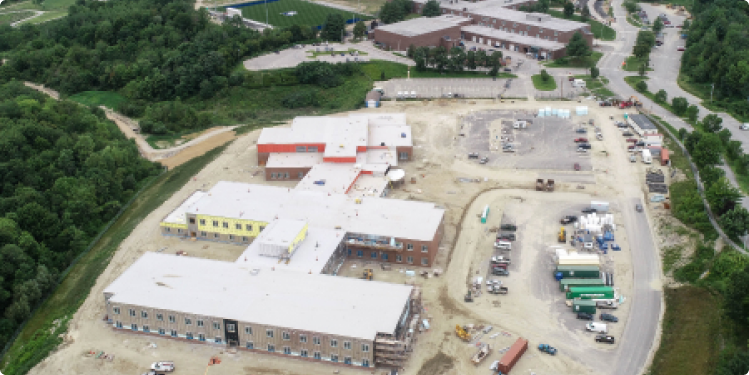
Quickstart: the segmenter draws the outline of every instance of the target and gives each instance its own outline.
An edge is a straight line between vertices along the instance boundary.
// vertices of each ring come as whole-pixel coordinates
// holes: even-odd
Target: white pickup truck
[[[739,129],[742,130],[749,130],[749,123],[744,123],[744,124],[739,126]]]

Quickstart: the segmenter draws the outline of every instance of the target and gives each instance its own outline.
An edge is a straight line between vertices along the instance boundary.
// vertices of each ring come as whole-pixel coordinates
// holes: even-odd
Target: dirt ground
[[[470,374],[487,373],[490,364],[502,356],[496,351],[508,347],[519,335],[530,340],[529,352],[518,362],[513,374],[601,374],[602,366],[611,365],[616,346],[595,345],[591,335],[582,331],[582,322],[574,319],[551,275],[550,245],[556,245],[559,216],[577,212],[592,200],[611,200],[613,213],[619,222],[617,200],[620,196],[644,196],[642,184],[645,167],[640,163],[630,164],[620,132],[610,124],[609,115],[621,119],[622,112],[618,109],[593,107],[595,102],[529,102],[503,103],[488,100],[472,102],[448,101],[427,103],[415,102],[385,103],[381,109],[362,109],[357,112],[405,112],[414,136],[414,160],[401,165],[407,174],[407,181],[416,176],[416,184],[408,183],[389,194],[394,198],[434,202],[446,208],[445,234],[435,267],[446,271],[442,276],[428,279],[406,276],[403,268],[394,267],[388,272],[375,267],[375,280],[420,285],[431,329],[417,336],[417,343],[403,373],[409,375]],[[265,181],[256,160],[256,143],[260,130],[240,136],[221,155],[145,219],[122,244],[81,308],[71,321],[70,330],[59,349],[33,370],[29,374],[139,374],[155,360],[175,360],[178,368],[175,374],[201,373],[212,355],[221,357],[222,363],[207,373],[305,375],[383,373],[380,369],[358,370],[246,352],[229,353],[222,347],[181,342],[155,337],[113,332],[102,320],[104,313],[102,290],[146,251],[187,251],[189,255],[214,259],[235,260],[244,247],[176,239],[159,235],[159,222],[195,190],[209,187],[222,180],[293,187],[295,182]],[[558,179],[556,192],[533,192],[536,177],[546,174],[560,174],[558,170],[523,170],[483,165],[465,158],[459,144],[461,118],[473,112],[492,109],[533,110],[548,106],[570,109],[580,105],[590,105],[592,114],[579,120],[593,119],[602,126],[604,141],[594,141],[591,156],[592,172],[564,172],[571,179]],[[510,289],[509,296],[483,295],[470,304],[463,302],[467,280],[486,273],[493,235],[488,228],[498,225],[503,216],[519,226],[517,245],[512,251],[511,275],[502,279]],[[455,337],[454,326],[471,323],[493,325],[497,338],[481,338],[495,349],[487,360],[477,367],[468,360],[477,349]],[[626,236],[618,229],[616,241],[624,250],[605,255],[606,265],[616,273],[616,286],[625,297],[631,294],[632,274]],[[341,276],[359,277],[364,261],[348,260],[341,269]],[[615,312],[621,323],[609,325],[611,332],[618,337],[626,322],[629,308],[627,304]],[[116,356],[112,362],[84,357],[88,350],[104,351]],[[540,343],[548,343],[561,349],[557,356],[547,356],[534,348]],[[488,224],[481,224],[477,216],[486,204],[492,208]],[[582,185],[574,180],[577,174],[591,175],[593,183]],[[493,151],[493,157],[504,158],[502,151]],[[478,182],[461,182],[460,177]]]

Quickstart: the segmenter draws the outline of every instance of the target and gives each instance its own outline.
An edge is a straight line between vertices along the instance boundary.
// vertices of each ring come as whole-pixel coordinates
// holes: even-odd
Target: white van
[[[511,246],[511,242],[507,241],[501,241],[501,240],[495,242],[494,246],[496,249],[505,250],[511,250],[512,244]]]
[[[607,325],[603,323],[591,322],[587,324],[586,325],[586,329],[589,331],[593,332],[606,334],[607,332]]]
[[[572,81],[572,85],[573,87],[582,88],[586,88],[586,83],[584,80],[580,79],[574,79],[574,81]]]

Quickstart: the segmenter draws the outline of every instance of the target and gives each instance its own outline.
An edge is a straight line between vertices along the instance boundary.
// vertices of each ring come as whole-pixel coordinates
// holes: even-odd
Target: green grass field
[[[594,79],[589,75],[576,75],[575,78],[579,79],[583,79],[586,83],[586,89],[596,96],[606,98],[611,97],[615,97],[616,95],[606,87],[604,82],[602,82],[602,77],[599,76],[598,78]]]
[[[639,59],[635,56],[629,56],[626,60],[626,65],[624,65],[623,70],[631,72],[638,72],[640,68],[640,66],[644,64],[645,60]],[[653,71],[653,69],[651,68],[646,68],[646,71]]]
[[[337,9],[300,0],[279,0],[279,1],[267,3],[268,23],[274,26],[283,27],[298,25],[319,26],[324,24],[328,14],[335,13],[341,14],[347,20],[352,19],[354,16],[361,19],[371,19],[368,17]],[[266,5],[262,3],[241,8],[243,16],[250,19],[265,23],[266,21]],[[298,13],[293,16],[286,16],[281,13],[295,11]]]
[[[548,68],[554,68],[575,67],[579,68],[581,67],[586,68],[597,65],[597,63],[603,55],[601,52],[593,51],[591,55],[585,58],[581,59],[577,59],[566,57],[561,58],[548,62],[542,62],[543,65]]]
[[[536,89],[542,91],[552,91],[556,89],[557,85],[554,78],[550,77],[548,81],[544,82],[541,77],[541,74],[537,74],[532,76],[532,81]]]
[[[35,12],[29,11],[23,11],[18,13],[14,13],[0,14],[0,25],[9,25],[20,20],[33,16]]]
[[[404,64],[379,60],[375,60],[362,65],[363,72],[372,80],[377,81],[382,80],[382,72],[385,76],[385,80],[396,78],[408,78],[408,67]],[[418,71],[412,67],[410,78],[492,78],[483,71],[474,71],[468,70],[461,72],[448,72],[440,73],[435,70],[431,69],[424,71]],[[512,74],[503,72],[498,74],[498,78],[517,78]]]
[[[69,99],[87,106],[98,106],[103,105],[111,109],[116,110],[121,102],[125,102],[127,99],[123,96],[115,92],[103,91],[85,91],[69,97]]]

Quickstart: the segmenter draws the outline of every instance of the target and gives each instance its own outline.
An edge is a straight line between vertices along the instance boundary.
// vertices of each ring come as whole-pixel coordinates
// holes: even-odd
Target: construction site
[[[648,180],[670,181],[669,167],[630,161],[641,149],[631,150],[615,122],[625,122],[625,109],[598,106],[595,101],[554,103],[547,117],[548,102],[439,100],[420,102],[383,102],[383,106],[339,115],[339,119],[396,112],[410,128],[404,139],[400,129],[387,136],[380,147],[407,147],[394,142],[400,138],[412,142],[408,159],[392,158],[380,178],[397,171],[382,192],[356,195],[344,185],[305,183],[317,168],[330,168],[331,161],[316,161],[300,178],[274,179],[266,173],[269,163],[286,155],[264,157],[261,146],[268,143],[260,130],[239,137],[217,158],[149,216],[125,240],[70,325],[61,347],[30,373],[131,374],[148,367],[153,361],[168,360],[175,364],[174,374],[200,372],[215,357],[221,361],[206,373],[271,374],[387,373],[394,369],[403,374],[597,374],[608,373],[648,353],[653,341],[634,330],[657,332],[661,299],[648,297],[661,290],[660,266],[653,238],[654,217],[668,215],[661,200],[649,200]],[[363,162],[372,143],[366,142],[337,166],[349,170],[339,178],[354,187],[370,166]],[[247,222],[253,221],[253,235],[245,241],[236,233],[202,234],[199,225],[245,231]],[[572,275],[563,267],[580,260],[594,263],[589,275]],[[576,313],[587,311],[614,314],[619,321],[581,320]],[[151,323],[144,334],[143,309],[149,320],[174,315],[174,327]],[[95,361],[83,355],[94,349],[114,354],[113,361]],[[195,327],[199,319],[206,325],[205,342],[184,324],[187,317]],[[421,242],[431,241],[426,264],[420,264]],[[597,300],[616,301],[616,309],[598,305]],[[607,324],[605,334],[586,327],[592,325]],[[180,233],[166,232],[167,223],[179,225]],[[606,212],[591,211],[599,202],[606,202]],[[414,261],[408,263],[408,244],[413,242]],[[296,131],[292,122],[273,131]],[[574,288],[610,288],[599,293]],[[325,350],[314,350],[317,336]],[[576,146],[582,136],[590,148]],[[140,307],[163,303],[157,310]],[[562,220],[575,215],[577,223]],[[505,152],[509,142],[516,152]],[[576,107],[589,108],[578,114]]]

